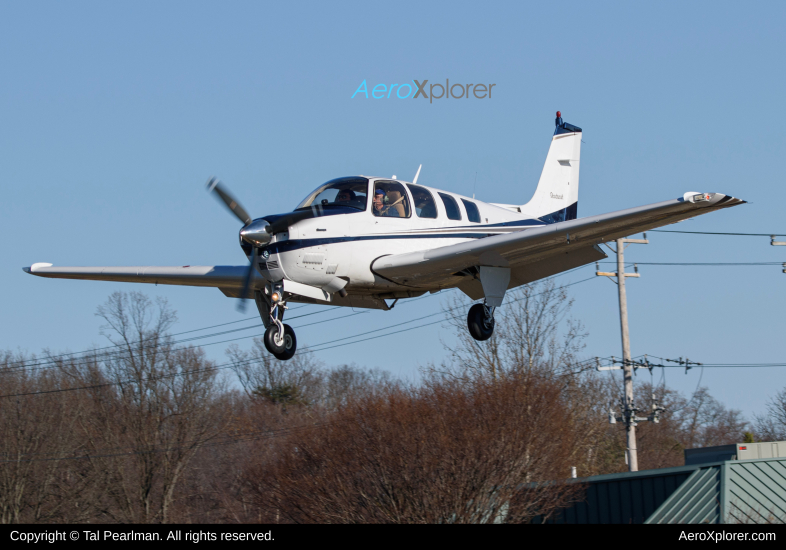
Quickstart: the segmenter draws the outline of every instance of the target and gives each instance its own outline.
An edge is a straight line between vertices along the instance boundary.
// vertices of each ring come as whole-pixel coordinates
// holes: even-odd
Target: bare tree
[[[587,335],[581,323],[571,318],[570,313],[573,301],[568,295],[566,289],[557,285],[553,279],[548,279],[507,292],[504,305],[497,310],[495,332],[487,342],[478,343],[468,334],[465,313],[468,300],[459,295],[454,295],[446,311],[446,320],[454,329],[457,343],[444,346],[449,356],[439,367],[431,365],[426,368],[428,372],[444,374],[466,381],[481,379],[495,379],[512,374],[521,377],[536,372],[547,372],[558,375],[576,374],[588,369],[587,364],[580,362],[577,356],[584,347]]]
[[[689,399],[683,397],[675,398],[672,406],[673,410],[673,418],[677,421],[680,432],[680,439],[685,448],[703,447],[735,443],[741,441],[747,428],[747,423],[739,410],[728,408],[709,394],[708,387],[699,387]]]
[[[767,441],[781,441],[786,440],[786,387],[768,401],[766,408],[766,414],[755,416],[755,432],[760,440]]]
[[[345,364],[326,372],[323,378],[323,403],[330,410],[335,410],[340,406],[346,404],[348,399],[357,397],[368,393],[385,389],[401,383],[392,378],[389,372],[378,368],[364,369],[353,364],[349,366]]]
[[[232,367],[248,397],[255,396],[282,403],[305,404],[316,402],[321,396],[322,388],[322,374],[320,370],[321,365],[307,350],[303,350],[288,361],[280,361],[271,356],[264,347],[262,338],[254,338],[251,350],[246,352],[235,345],[226,350],[232,362]]]
[[[97,354],[90,360],[75,362],[63,367],[63,371],[84,387],[90,398],[90,411],[80,418],[82,432],[89,448],[89,462],[106,490],[107,503],[103,512],[110,521],[145,523],[150,522],[167,522],[178,484],[186,467],[199,448],[221,431],[223,424],[220,402],[215,397],[222,388],[213,365],[200,349],[176,347],[167,332],[177,317],[162,299],[155,306],[145,295],[134,292],[128,294],[115,292],[96,313],[107,322],[102,331],[117,348]]]
[[[0,399],[0,523],[25,523],[61,521],[70,522],[83,521],[91,514],[83,495],[92,482],[79,464],[70,464],[70,459],[81,452],[81,442],[72,436],[81,406],[74,396],[59,391],[65,383],[57,369],[41,367],[33,357],[29,358],[19,354],[3,353],[0,357],[0,384],[6,397]]]

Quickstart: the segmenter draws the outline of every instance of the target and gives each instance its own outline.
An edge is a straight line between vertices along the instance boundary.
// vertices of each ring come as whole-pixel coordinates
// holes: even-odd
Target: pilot
[[[356,200],[356,194],[350,189],[343,189],[338,192],[335,202],[351,202]]]

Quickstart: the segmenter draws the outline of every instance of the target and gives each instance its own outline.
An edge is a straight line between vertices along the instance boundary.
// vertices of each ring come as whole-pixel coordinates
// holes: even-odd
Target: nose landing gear
[[[282,323],[286,308],[282,284],[276,284],[266,289],[264,296],[259,290],[255,294],[256,302],[264,324],[266,328],[263,339],[264,344],[267,350],[278,359],[283,361],[291,359],[295,354],[297,347],[297,341],[294,330],[288,325]]]
[[[489,339],[492,335],[495,327],[494,313],[495,307],[490,307],[485,304],[476,304],[471,307],[468,314],[467,323],[470,334],[475,340],[482,341]]]

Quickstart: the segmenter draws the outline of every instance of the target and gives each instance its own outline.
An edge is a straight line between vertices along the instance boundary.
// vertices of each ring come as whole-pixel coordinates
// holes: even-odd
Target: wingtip
[[[52,267],[54,265],[50,263],[39,262],[41,263],[35,263],[31,265],[33,266],[28,267],[24,267],[23,269],[26,273],[35,274],[36,270],[40,268]]]

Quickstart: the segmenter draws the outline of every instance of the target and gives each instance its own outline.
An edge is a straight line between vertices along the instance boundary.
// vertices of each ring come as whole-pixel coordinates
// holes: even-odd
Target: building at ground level
[[[689,524],[708,523],[786,523],[786,458],[778,457],[780,448],[786,453],[786,442],[769,443],[740,444],[744,449],[706,449],[704,453],[686,453],[687,466],[589,477],[582,480],[587,486],[584,500],[562,511],[547,523],[592,524],[665,523]],[[761,446],[771,457],[737,460],[745,451],[760,453],[760,449],[754,446]],[[726,453],[729,459],[701,463],[696,456],[717,457],[719,453]]]

